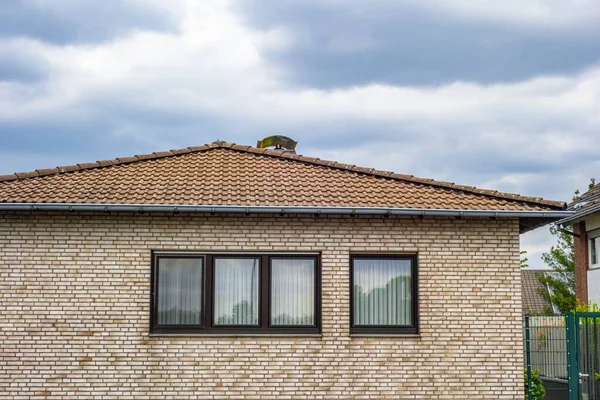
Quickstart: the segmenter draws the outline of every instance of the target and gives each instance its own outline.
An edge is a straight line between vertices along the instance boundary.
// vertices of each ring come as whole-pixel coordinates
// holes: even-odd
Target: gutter
[[[322,214],[361,215],[391,215],[424,216],[471,217],[522,218],[568,218],[573,216],[576,212],[566,210],[548,211],[481,210],[457,209],[444,209],[365,207],[341,207],[287,206],[248,206],[226,205],[181,205],[125,204],[76,203],[0,203],[0,211],[82,211],[127,212],[207,213],[233,213],[256,214],[313,214],[318,215]]]

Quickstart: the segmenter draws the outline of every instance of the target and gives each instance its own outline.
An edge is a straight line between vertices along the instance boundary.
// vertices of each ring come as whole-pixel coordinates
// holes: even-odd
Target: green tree
[[[550,233],[557,238],[557,244],[551,247],[550,252],[542,254],[542,259],[553,271],[549,274],[540,274],[538,277],[539,281],[550,289],[550,293],[547,291],[540,291],[541,295],[549,302],[555,305],[562,314],[575,310],[577,303],[575,293],[575,277],[574,248],[573,237],[570,229],[563,230],[556,226],[550,225]],[[589,185],[589,189],[593,188],[596,181],[592,178]],[[576,190],[573,200],[577,200],[580,192]],[[550,312],[553,310],[546,310]]]
[[[522,250],[521,252],[520,250],[520,264],[521,268],[528,268],[529,266],[528,262],[527,251],[526,250]]]
[[[566,313],[575,309],[576,305],[575,288],[574,265],[573,236],[563,231],[559,231],[557,227],[551,226],[550,231],[557,239],[558,243],[550,248],[550,252],[542,254],[542,259],[553,271],[548,274],[539,274],[538,278],[540,282],[550,289],[548,291],[544,290],[539,293],[550,303],[554,304],[562,314]],[[551,310],[546,311],[551,313]]]

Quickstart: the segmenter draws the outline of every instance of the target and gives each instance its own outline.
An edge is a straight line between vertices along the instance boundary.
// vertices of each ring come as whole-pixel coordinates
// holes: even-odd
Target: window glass
[[[157,321],[158,325],[197,325],[201,324],[202,316],[201,306],[202,302],[202,288],[203,260],[200,258],[160,258],[158,266],[158,278]]]
[[[411,259],[390,259],[376,258],[372,259],[356,258],[353,263],[353,322],[355,326],[412,326],[412,312],[413,306],[412,302]]]
[[[271,262],[271,325],[287,326],[315,325],[315,259],[308,259],[274,258]]]
[[[600,237],[596,238],[590,239],[590,263],[591,265],[595,265],[599,263],[598,257],[600,253]]]
[[[259,295],[259,258],[222,258],[215,258],[214,265],[214,325],[258,325]]]

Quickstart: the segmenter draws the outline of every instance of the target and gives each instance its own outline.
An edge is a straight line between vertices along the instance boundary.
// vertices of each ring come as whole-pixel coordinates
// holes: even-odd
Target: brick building
[[[579,301],[585,303],[590,301],[600,305],[600,183],[591,188],[568,206],[568,210],[571,210],[574,214],[558,222],[564,226],[572,226],[574,235],[575,282],[576,286],[576,295]]]
[[[519,234],[568,215],[562,203],[491,191],[319,160],[283,152],[217,142],[206,146],[0,177],[0,393],[17,398],[282,398],[523,399],[523,358]]]

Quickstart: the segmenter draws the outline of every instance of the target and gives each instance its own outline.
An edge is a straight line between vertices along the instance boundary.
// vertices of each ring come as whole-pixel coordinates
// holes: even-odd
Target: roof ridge
[[[131,157],[118,157],[114,159],[97,161],[92,163],[80,163],[73,165],[63,166],[47,169],[38,169],[34,171],[22,172],[6,175],[0,175],[0,182],[14,181],[80,171],[103,168],[184,155],[222,148],[231,150],[292,160],[310,164],[390,179],[398,180],[417,184],[467,192],[483,196],[537,204],[562,208],[567,204],[563,202],[548,200],[538,197],[523,196],[518,194],[501,192],[495,190],[481,189],[471,186],[459,185],[452,182],[439,181],[432,179],[416,177],[412,175],[400,174],[388,171],[352,165],[305,156],[280,150],[270,150],[218,140],[209,144],[147,154],[136,155]]]

